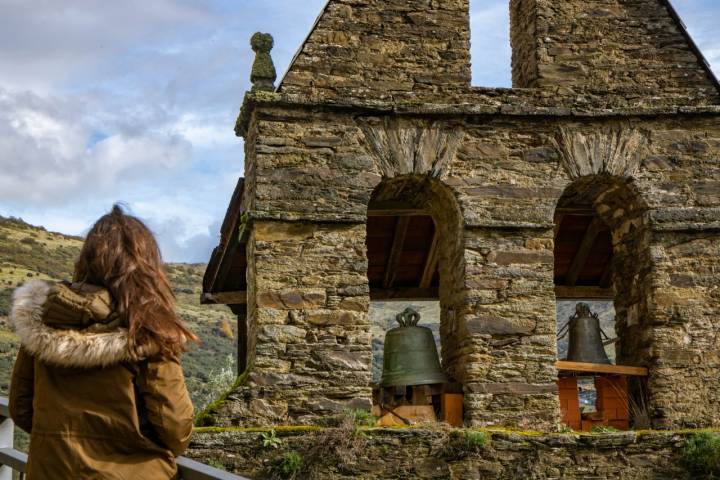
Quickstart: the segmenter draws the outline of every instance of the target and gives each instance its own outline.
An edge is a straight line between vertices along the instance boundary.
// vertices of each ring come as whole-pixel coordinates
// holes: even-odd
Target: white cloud
[[[2,83],[7,87],[29,88],[42,91],[54,90],[59,82],[65,81],[82,71],[87,71],[108,58],[122,53],[125,49],[175,36],[177,29],[210,20],[212,15],[207,2],[188,0],[129,0],[117,1],[95,0],[62,1],[54,0],[3,0],[0,21],[0,69],[3,73]]]
[[[72,101],[66,98],[44,97],[29,93],[17,94],[0,89],[0,163],[3,175],[0,179],[0,201],[19,204],[40,204],[51,202],[55,205],[67,204],[80,198],[111,195],[119,185],[189,166],[192,153],[192,144],[179,133],[164,125],[148,126],[134,133],[117,132],[88,147],[88,143],[94,131],[92,116],[86,113],[95,106],[84,103],[82,98],[76,98]],[[104,125],[110,130],[120,130],[123,119],[115,121],[116,125]]]

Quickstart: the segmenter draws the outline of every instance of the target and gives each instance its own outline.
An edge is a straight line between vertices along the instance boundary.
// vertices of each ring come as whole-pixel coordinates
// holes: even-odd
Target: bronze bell
[[[440,366],[439,358],[432,331],[428,328],[416,326],[420,319],[420,313],[409,308],[395,317],[400,326],[388,331],[385,338],[384,348],[383,371],[381,381],[381,387],[436,384],[446,382],[447,378]]]
[[[577,303],[575,315],[571,316],[567,324],[561,329],[559,337],[562,338],[565,334],[569,333],[569,341],[567,361],[602,364],[612,364],[605,351],[602,336],[607,337],[602,330],[600,326],[598,315],[592,312],[588,304],[584,303]]]

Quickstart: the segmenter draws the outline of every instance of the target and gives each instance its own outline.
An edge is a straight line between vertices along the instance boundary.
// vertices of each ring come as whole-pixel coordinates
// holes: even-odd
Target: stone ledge
[[[450,98],[446,94],[439,103],[431,97],[424,98],[411,95],[397,98],[392,101],[346,97],[338,98],[269,92],[247,92],[236,125],[236,135],[244,136],[253,110],[257,107],[323,108],[358,111],[372,114],[457,115],[479,116],[490,115],[551,117],[617,117],[640,116],[695,115],[720,115],[720,105],[708,105],[690,97],[671,97],[644,98],[641,103],[632,103],[622,96],[605,95],[596,97],[576,94],[560,95],[555,92],[537,89],[473,89]]]
[[[353,435],[362,445],[348,461],[342,462],[332,458],[320,459],[327,462],[319,473],[296,478],[338,479],[361,478],[576,478],[687,478],[680,461],[685,442],[691,434],[709,430],[646,431],[591,434],[569,433],[548,433],[499,429],[457,430],[439,428],[360,428],[359,431],[308,427],[277,427],[274,434],[281,440],[277,449],[263,447],[263,437],[270,429],[241,429],[225,428],[196,429],[188,454],[191,458],[223,464],[229,470],[254,478],[268,478],[288,452],[295,452],[306,461],[319,461],[312,457],[318,444],[332,438],[338,441],[345,435]],[[330,456],[342,454],[340,447],[327,449]],[[469,439],[478,431],[480,441],[473,445]]]

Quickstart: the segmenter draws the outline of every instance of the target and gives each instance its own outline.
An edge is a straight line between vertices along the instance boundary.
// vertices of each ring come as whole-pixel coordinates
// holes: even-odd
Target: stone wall
[[[282,440],[279,449],[263,448],[263,432],[223,431],[209,431],[195,434],[187,455],[200,461],[223,465],[228,470],[253,478],[290,478],[279,473],[282,460],[288,452],[297,452],[304,465],[294,478],[327,479],[517,479],[569,478],[578,479],[688,479],[692,478],[683,468],[680,460],[688,433],[632,432],[613,434],[578,435],[574,434],[535,434],[504,432],[490,433],[486,446],[476,447],[468,445],[465,431],[410,429],[372,429],[363,431],[361,436],[353,438],[353,430],[322,430],[311,432],[279,428],[276,435]]]
[[[220,425],[266,425],[291,422],[300,423],[313,423],[348,409],[371,409],[371,323],[368,315],[367,260],[365,256],[365,226],[257,221],[253,225],[248,251],[250,305],[250,332],[257,337],[249,360],[250,368],[243,384],[230,394],[205,422]]]
[[[281,82],[279,89],[284,92],[310,94],[324,97],[363,96],[384,99],[403,92],[425,95],[470,88],[470,57],[469,0],[419,0],[411,2],[404,0],[332,0],[327,6]]]
[[[683,96],[689,93],[705,95],[717,102],[720,98],[707,66],[702,63],[663,1],[657,0],[593,0],[587,1],[513,0],[511,10],[513,16],[512,23],[514,87],[568,88],[576,90],[620,90],[639,95],[669,94]]]
[[[606,94],[613,92],[633,100],[649,97],[671,98],[683,105],[698,99],[708,102],[720,102],[720,93],[708,67],[697,54],[679,23],[673,17],[664,0],[594,0],[588,1],[512,0],[510,4],[513,57],[513,88],[547,88],[557,97],[577,98],[576,92]],[[468,0],[417,1],[391,0],[332,0],[328,4],[279,85],[279,91],[335,100],[350,97],[375,99],[430,98],[436,101],[470,89],[470,29]]]
[[[617,253],[616,282],[621,361],[651,368],[647,388],[657,426],[718,425],[720,420],[716,410],[699,408],[716,397],[708,393],[716,381],[714,356],[706,353],[716,336],[718,275],[712,242],[720,226],[720,132],[715,116],[697,114],[612,117],[532,114],[481,115],[460,113],[388,115],[358,107],[288,104],[288,97],[275,96],[255,108],[248,132],[252,145],[247,167],[251,180],[246,191],[252,228],[248,279],[258,308],[249,312],[257,333],[256,356],[248,384],[235,392],[214,421],[219,425],[282,423],[286,418],[301,423],[315,423],[347,406],[368,405],[371,346],[364,237],[367,207],[377,185],[394,178],[426,179],[446,194],[446,200],[428,202],[434,217],[453,225],[443,236],[460,244],[443,248],[446,281],[441,281],[443,356],[446,370],[466,387],[466,422],[470,425],[498,424],[547,429],[558,422],[553,268],[553,215],[558,201],[571,183],[597,178],[610,182],[595,206],[613,228]],[[691,255],[677,245],[687,242],[697,247]],[[690,258],[702,252],[703,268]],[[625,197],[618,185],[626,185],[633,195]],[[448,215],[455,208],[459,219],[450,221]]]

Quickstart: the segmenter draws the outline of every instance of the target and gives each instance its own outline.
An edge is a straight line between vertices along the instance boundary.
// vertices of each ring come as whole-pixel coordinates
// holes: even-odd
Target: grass
[[[284,478],[294,478],[300,471],[303,465],[303,459],[301,455],[294,451],[286,453],[280,464],[280,472]]]
[[[700,432],[690,436],[686,443],[683,454],[682,460],[684,465],[695,478],[717,479],[720,478],[720,435],[716,433],[704,432]]]

